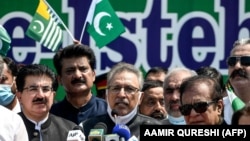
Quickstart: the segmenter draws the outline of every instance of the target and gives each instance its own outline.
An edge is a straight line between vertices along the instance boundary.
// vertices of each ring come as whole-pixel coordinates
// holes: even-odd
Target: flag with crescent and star
[[[108,0],[92,0],[91,6],[90,6],[88,14],[86,20],[89,24],[88,23],[87,29],[88,33],[92,36],[95,41],[97,46],[100,48],[101,48],[109,43],[115,39],[121,34],[126,31],[124,26],[115,12]]]
[[[6,30],[1,24],[0,27],[0,55],[5,56],[6,56],[6,55],[10,48],[11,38],[10,39],[9,35]]]
[[[53,51],[56,51],[61,44],[62,42],[62,38],[63,34],[62,30],[60,26],[60,21],[55,15],[48,5],[43,1],[45,0],[40,0],[39,3],[38,7],[34,16],[26,32],[26,35],[35,40],[38,41],[44,46]]]

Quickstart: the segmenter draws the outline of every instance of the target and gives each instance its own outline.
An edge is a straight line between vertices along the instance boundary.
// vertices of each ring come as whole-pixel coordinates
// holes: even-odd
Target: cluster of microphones
[[[107,132],[107,126],[105,123],[101,122],[97,123],[94,127],[94,129],[91,129],[88,137],[88,141],[138,141],[138,138],[134,136],[131,136],[131,134],[129,128],[124,124],[118,124],[116,120],[116,124],[112,131],[112,134],[106,134]],[[76,126],[73,130],[69,131],[67,139],[67,141],[85,141],[85,136],[83,133],[83,128],[80,126]],[[117,116],[117,112],[113,110],[111,114],[116,118]]]

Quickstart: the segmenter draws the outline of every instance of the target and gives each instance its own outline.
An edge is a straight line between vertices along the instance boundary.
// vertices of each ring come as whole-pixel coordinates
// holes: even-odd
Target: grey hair
[[[191,76],[194,76],[198,74],[194,71],[194,70],[186,68],[187,67],[177,67],[172,69],[168,72],[168,73],[165,78],[169,77],[172,73],[173,74],[180,72],[187,72],[191,74]]]
[[[178,67],[171,69],[167,74],[165,77],[163,86],[164,85],[165,87],[166,80],[171,76],[174,74],[181,72],[185,72],[189,73],[191,77],[194,76],[198,75],[197,74],[194,70],[183,67]]]
[[[233,48],[238,46],[241,45],[250,44],[250,38],[241,38],[243,39],[236,40],[233,45]]]
[[[250,38],[241,38],[243,39],[239,39],[234,42],[233,47],[230,53],[232,55],[234,50],[236,47],[248,44],[250,44]]]
[[[128,63],[122,62],[119,63],[112,67],[110,71],[107,76],[107,86],[109,86],[114,76],[119,73],[123,72],[127,71],[125,72],[130,72],[135,74],[138,78],[139,84],[140,85],[139,88],[141,91],[144,82],[144,78],[143,77],[142,72],[133,65]]]

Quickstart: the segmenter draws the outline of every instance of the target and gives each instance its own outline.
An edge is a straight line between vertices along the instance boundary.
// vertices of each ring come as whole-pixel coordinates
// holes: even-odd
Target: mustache
[[[83,78],[75,78],[77,79],[73,79],[71,82],[71,84],[80,83],[85,83],[87,81]]]
[[[150,117],[153,117],[157,119],[164,119],[165,118],[164,114],[160,111],[156,111],[158,110],[154,111],[151,115],[150,113]]]
[[[236,69],[238,70],[234,70],[230,76],[230,78],[235,78],[237,76],[244,77],[242,78],[247,78],[247,72],[245,70],[241,69]]]
[[[35,99],[31,102],[38,103],[47,103],[47,102],[46,98],[37,98]]]
[[[129,105],[129,103],[128,99],[116,99],[115,101],[115,105],[118,104],[122,104],[120,103],[127,105]]]
[[[173,100],[169,101],[170,106],[172,104],[180,104],[180,100]]]

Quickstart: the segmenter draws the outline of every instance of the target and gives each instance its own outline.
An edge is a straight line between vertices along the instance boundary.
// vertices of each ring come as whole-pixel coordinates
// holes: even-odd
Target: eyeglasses
[[[53,88],[49,86],[31,86],[23,88],[23,90],[28,90],[26,91],[30,94],[35,94],[39,93],[39,92],[41,88],[42,93],[47,94],[53,90]]]
[[[182,115],[186,116],[190,115],[192,109],[196,110],[194,111],[198,113],[203,113],[209,108],[207,107],[213,103],[215,103],[215,101],[210,101],[212,102],[199,102],[192,104],[186,104],[179,107],[179,109],[182,114]]]
[[[121,89],[124,89],[124,93],[127,94],[133,95],[134,94],[138,92],[139,90],[139,89],[132,86],[127,86],[123,87],[119,86],[109,86],[108,88],[111,93],[116,94],[120,93]]]
[[[235,57],[236,56],[232,57],[229,57],[227,60],[227,62],[228,66],[232,66],[231,67],[235,66],[238,61],[240,61],[240,64],[243,66],[250,66],[250,56],[241,56]]]

